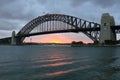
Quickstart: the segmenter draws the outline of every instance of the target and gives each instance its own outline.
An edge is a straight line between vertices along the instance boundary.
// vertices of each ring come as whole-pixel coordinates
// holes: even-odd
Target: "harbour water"
[[[30,45],[28,46],[0,46],[0,80],[120,80],[120,47],[79,47],[61,46],[50,46],[34,45]]]

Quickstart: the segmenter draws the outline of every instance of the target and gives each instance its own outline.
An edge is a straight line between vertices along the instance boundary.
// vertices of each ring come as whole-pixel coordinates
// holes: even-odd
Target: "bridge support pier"
[[[111,27],[112,26],[116,25],[115,24],[114,17],[109,15],[109,13],[104,13],[103,15],[102,13],[101,22],[100,35],[100,39],[99,43],[103,44],[107,42],[105,41],[115,41],[116,40],[116,36],[115,31],[112,30]]]
[[[15,31],[13,31],[12,34],[11,41],[11,45],[16,45],[16,40],[15,35]]]

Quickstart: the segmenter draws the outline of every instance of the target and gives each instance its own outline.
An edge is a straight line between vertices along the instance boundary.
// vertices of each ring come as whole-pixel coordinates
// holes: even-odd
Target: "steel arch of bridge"
[[[49,21],[60,21],[67,24],[71,25],[71,26],[75,28],[68,30],[59,30],[62,32],[66,31],[67,32],[71,32],[69,31],[74,32],[82,32],[86,35],[91,39],[94,41],[99,41],[99,37],[100,31],[99,33],[100,28],[100,24],[99,24],[92,22],[87,21],[82,19],[79,19],[79,18],[67,15],[59,14],[45,14],[47,15],[40,16],[34,19],[28,23],[18,32],[17,36],[20,37],[21,37],[22,42],[24,40],[26,36],[28,36],[33,35],[29,33],[33,30],[33,29],[39,25]],[[47,31],[50,33],[57,33],[57,30],[56,32],[51,30],[52,31]],[[42,33],[44,34],[48,33],[46,32],[47,33]]]

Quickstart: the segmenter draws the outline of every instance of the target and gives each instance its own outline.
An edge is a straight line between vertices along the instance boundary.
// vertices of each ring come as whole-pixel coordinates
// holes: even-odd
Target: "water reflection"
[[[92,59],[85,59],[83,60],[79,60],[66,62],[61,62],[50,64],[43,65],[40,67],[54,67],[66,65],[77,63],[83,61],[90,61]]]
[[[41,64],[43,65],[39,64],[34,66],[29,67],[32,68],[43,68],[54,67],[58,67],[68,65],[74,65],[75,63],[78,64],[81,62],[85,62],[93,60],[93,59],[87,57],[81,58],[83,57],[76,59],[68,59],[70,58],[65,59],[62,61],[58,62],[54,62],[54,59],[52,63]],[[43,61],[44,61],[44,60],[43,59]],[[46,61],[46,60],[45,59],[45,61]],[[51,59],[51,61],[52,61],[52,60]]]
[[[71,62],[62,62],[50,64],[43,65],[40,67],[54,67],[66,65],[72,64],[78,61],[73,61]]]
[[[70,60],[68,61],[72,60],[71,61],[75,59],[73,57],[69,57],[59,58],[52,58],[42,59],[39,57],[40,58],[33,59],[31,60],[37,63],[38,61],[38,63],[43,62],[45,63],[50,62],[48,63],[52,62],[56,62]],[[91,57],[89,56],[83,56],[78,58],[77,58],[74,60],[81,59],[87,59]],[[51,54],[51,56],[52,56],[52,55]]]
[[[72,58],[61,58],[63,59],[59,58],[61,59],[57,58],[58,59],[39,59],[34,62],[45,62],[43,63],[48,62],[55,62],[60,61],[74,59]]]
[[[93,64],[89,65],[82,66],[78,68],[71,69],[63,71],[58,71],[50,73],[47,73],[41,76],[45,77],[53,77],[65,74],[70,73],[75,71],[82,70],[90,68],[94,66],[97,66]]]

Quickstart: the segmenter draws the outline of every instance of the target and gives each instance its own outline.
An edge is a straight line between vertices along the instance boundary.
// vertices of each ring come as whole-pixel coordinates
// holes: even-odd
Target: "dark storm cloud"
[[[0,0],[0,6],[7,5],[15,1],[16,0]]]
[[[107,7],[111,7],[115,5],[120,2],[119,0],[95,0],[92,2],[96,5],[99,5],[105,8]]]
[[[71,4],[73,7],[77,7],[82,5],[83,4],[87,2],[89,2],[96,6],[98,6],[98,5],[105,8],[114,6],[115,5],[120,2],[119,0],[72,0]]]
[[[0,1],[1,4],[5,4],[5,5],[2,5],[0,6],[0,16],[1,18],[6,18],[6,19],[22,19],[23,21],[24,19],[28,19],[33,16],[32,13],[30,13],[27,11],[28,4],[25,4],[22,1],[17,1],[17,0],[9,0],[12,1],[10,2],[8,0],[6,0],[2,2]],[[5,2],[6,1],[6,2]],[[7,1],[8,1],[8,2]],[[6,2],[7,2],[7,3]],[[29,14],[28,14],[29,13]]]
[[[69,12],[66,6],[63,6],[67,3],[71,2],[71,6],[70,4],[68,8],[70,8],[71,8],[71,12],[71,13],[75,14],[72,11],[73,10],[71,7],[78,7],[83,5],[88,2],[92,3],[94,6],[98,6],[98,5],[103,7],[107,7],[111,6],[110,7],[116,4],[117,0],[66,0],[62,1],[50,0],[33,0],[35,1],[29,0],[0,0],[0,18],[10,19],[23,20],[30,20],[36,17],[37,15],[38,17],[38,12],[40,16],[41,14],[41,13],[46,11],[47,12],[65,12],[65,7],[68,13]],[[57,5],[60,3],[58,2],[62,2],[60,6],[55,6],[53,5]],[[46,9],[41,9],[41,7],[45,7],[47,9],[45,10]],[[83,9],[87,9],[87,4],[86,7]],[[35,5],[40,5],[38,6]],[[77,8],[76,9],[77,11]]]
[[[0,30],[15,30],[19,28],[20,30],[20,27],[24,27],[19,25],[24,23],[22,23],[22,22],[30,20],[36,16],[34,12],[35,12],[34,9],[30,9],[33,7],[31,5],[36,3],[33,3],[29,0],[24,0],[28,2],[25,2],[21,0],[0,0]]]
[[[83,4],[84,3],[90,1],[88,0],[70,0],[72,1],[71,4],[72,7],[77,7]]]
[[[38,3],[45,5],[46,4],[48,0],[37,0]]]

